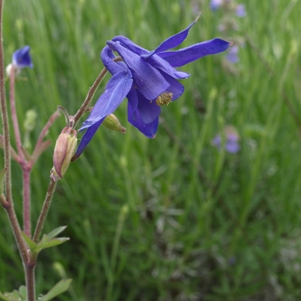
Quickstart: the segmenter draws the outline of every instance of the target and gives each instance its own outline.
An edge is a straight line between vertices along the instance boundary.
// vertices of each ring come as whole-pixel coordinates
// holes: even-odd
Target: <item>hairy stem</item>
[[[105,76],[108,70],[105,68],[104,67],[96,79],[93,84],[90,88],[86,97],[83,103],[74,116],[74,127],[76,124],[88,108],[91,101],[94,95],[96,90],[101,82]],[[118,57],[114,59],[115,62],[122,61],[122,57]]]
[[[107,70],[105,67],[100,73],[96,79],[93,84],[90,88],[86,97],[83,103],[74,116],[74,125],[76,125],[76,124],[81,117],[86,111],[94,95],[97,88],[103,79],[107,72]]]
[[[33,238],[33,240],[36,244],[38,241],[40,236],[46,220],[47,216],[52,200],[53,195],[55,191],[56,186],[56,182],[52,179],[51,178],[49,185],[45,198],[41,212],[37,223]]]
[[[2,37],[2,16],[3,10],[4,0],[0,0],[0,92],[1,110],[3,130],[4,146],[4,165],[6,169],[5,184],[5,190],[6,200],[10,203],[12,202],[11,183],[11,168],[10,145],[10,140],[9,125],[7,109],[5,97],[4,74],[3,48]]]
[[[40,148],[47,133],[49,129],[57,118],[60,116],[60,113],[57,109],[50,117],[49,119],[42,130],[40,134],[37,142],[33,153],[35,154],[39,148]],[[30,163],[32,164],[31,165],[35,162],[34,161]]]
[[[28,261],[28,262],[25,267],[26,280],[27,292],[27,300],[31,301],[35,301],[36,300],[35,283],[35,272],[36,262],[34,261],[35,262]]]
[[[0,96],[1,110],[3,130],[4,146],[4,166],[6,170],[5,177],[5,197],[7,203],[3,206],[7,213],[11,227],[19,249],[23,263],[25,265],[27,254],[27,247],[22,237],[21,232],[20,226],[15,213],[12,195],[11,182],[11,167],[10,144],[10,137],[8,116],[5,96],[5,92],[4,79],[5,79],[4,72],[3,48],[2,29],[2,20],[3,12],[4,0],[0,0]]]
[[[15,100],[15,67],[13,64],[10,73],[10,100],[11,114],[15,137],[17,150],[18,154],[22,160],[23,161],[25,160],[21,139],[20,131],[19,126],[17,115],[16,105]]]
[[[26,167],[23,168],[23,227],[25,234],[29,237],[31,237],[31,222],[30,209],[31,205],[30,198],[30,179],[31,169]]]

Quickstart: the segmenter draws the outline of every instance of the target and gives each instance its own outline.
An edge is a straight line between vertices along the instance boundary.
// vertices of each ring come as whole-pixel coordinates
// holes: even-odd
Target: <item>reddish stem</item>
[[[23,227],[25,234],[29,237],[31,237],[31,220],[30,211],[31,207],[30,196],[30,178],[31,168],[30,168],[27,163],[25,167],[22,166],[23,174]]]
[[[15,96],[15,67],[12,63],[12,67],[10,73],[10,103],[12,120],[14,131],[16,143],[17,151],[23,162],[25,161],[25,156],[24,156],[20,133],[19,126],[16,109]]]
[[[40,147],[43,142],[43,140],[47,133],[49,129],[57,118],[60,116],[60,113],[57,109],[50,117],[48,121],[45,125],[40,134],[33,153]]]

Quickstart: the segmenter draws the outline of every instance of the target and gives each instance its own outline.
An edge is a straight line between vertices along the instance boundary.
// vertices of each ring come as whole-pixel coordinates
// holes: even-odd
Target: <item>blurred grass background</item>
[[[5,2],[4,17],[4,33],[5,63],[10,63],[12,51],[30,44],[34,68],[22,71],[23,80],[17,81],[16,94],[19,119],[23,120],[26,110],[34,109],[38,115],[35,128],[31,135],[32,145],[36,141],[40,130],[58,105],[63,105],[71,115],[75,113],[102,67],[99,54],[106,41],[117,35],[125,35],[147,49],[154,49],[161,41],[186,27],[201,10],[202,15],[190,32],[182,47],[219,36],[239,44],[239,63],[233,64],[226,60],[226,53],[201,59],[182,68],[192,76],[183,82],[186,90],[183,96],[170,106],[163,108],[162,118],[156,139],[148,139],[126,122],[126,100],[115,113],[127,129],[126,136],[101,128],[80,159],[73,163],[58,187],[45,229],[45,233],[61,225],[69,225],[63,235],[72,238],[69,242],[41,253],[36,271],[38,293],[45,293],[63,277],[73,278],[71,290],[55,299],[64,301],[75,300],[206,300],[301,300],[300,166],[301,94],[300,20],[301,4],[298,0],[244,1],[247,16],[239,18],[232,12],[224,10],[211,11],[208,0],[161,1],[157,0],[80,0],[22,1],[13,0]],[[0,222],[0,291],[11,291],[24,283],[21,263],[4,210]],[[39,160],[32,173],[32,222],[36,221],[48,185],[54,141],[65,124],[62,116],[51,129],[48,135],[53,144]],[[226,125],[234,126],[239,133],[241,150],[236,154],[229,154],[224,149],[218,150],[212,145],[212,139],[218,134],[222,134]],[[13,163],[15,207],[21,219],[21,189],[20,168]],[[222,25],[233,24],[235,29],[220,31]],[[106,80],[96,94],[97,98],[103,90]]]

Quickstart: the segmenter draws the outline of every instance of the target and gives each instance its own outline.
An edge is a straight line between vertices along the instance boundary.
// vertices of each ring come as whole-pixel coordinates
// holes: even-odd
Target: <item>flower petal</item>
[[[185,72],[176,70],[175,68],[171,66],[168,62],[159,56],[157,55],[153,55],[148,61],[152,66],[157,68],[168,74],[173,77],[179,79],[184,79],[189,77],[191,75]]]
[[[100,97],[93,108],[92,111],[86,121],[84,121],[80,130],[80,131],[91,126],[96,123],[101,119],[114,112],[128,93],[132,86],[133,82],[131,75],[129,71],[124,71],[117,73],[112,77],[108,83],[104,92]]]
[[[199,43],[176,51],[168,52],[163,52],[158,54],[161,58],[165,59],[173,67],[180,67],[207,55],[216,54],[225,51],[232,44],[224,40],[219,38]]]
[[[78,147],[75,154],[74,155],[71,160],[72,161],[76,160],[81,154],[84,150],[93,137],[95,133],[105,118],[106,117],[104,117],[87,129],[83,137],[82,138]]]
[[[16,67],[20,69],[26,67],[34,68],[33,67],[33,65],[30,54],[30,46],[24,46],[24,47],[15,51],[12,56],[12,62]]]
[[[154,138],[158,128],[159,118],[160,117],[158,117],[150,123],[147,124],[143,122],[138,110],[133,111],[132,108],[130,101],[128,104],[128,121],[134,126],[147,137],[150,138]]]
[[[175,79],[167,74],[162,73],[165,79],[170,85],[167,90],[169,92],[173,93],[172,101],[176,100],[178,98],[183,94],[184,90],[184,86],[179,82]]]
[[[169,49],[177,47],[177,46],[185,40],[191,27],[195,24],[198,18],[196,18],[196,20],[187,27],[187,28],[180,32],[170,37],[164,41],[154,50],[147,54],[140,56],[142,57],[146,60],[148,59],[155,54],[165,51]]]
[[[128,38],[124,36],[117,36],[113,38],[112,41],[117,42],[117,41],[121,43],[120,44],[138,55],[147,54],[149,53],[149,51],[143,48],[136,44]]]
[[[152,122],[159,116],[161,112],[161,108],[157,105],[155,101],[150,101],[143,96],[137,89],[131,89],[127,96],[131,106],[131,111],[132,115],[131,116],[134,120],[136,115],[132,116],[134,114],[135,114],[137,110],[142,120],[144,124],[148,124]]]
[[[113,76],[114,74],[122,71],[123,69],[121,65],[114,62],[114,58],[116,58],[111,49],[107,46],[105,46],[101,52],[101,59],[104,65]]]
[[[146,62],[138,55],[123,46],[118,42],[108,41],[107,43],[114,51],[118,52],[132,72],[134,80],[134,83],[140,91],[147,99],[152,100],[156,99],[159,95],[165,91],[169,85],[159,71]]]
[[[226,150],[230,153],[236,153],[240,150],[240,146],[237,142],[231,141],[227,141],[226,145],[225,146]]]

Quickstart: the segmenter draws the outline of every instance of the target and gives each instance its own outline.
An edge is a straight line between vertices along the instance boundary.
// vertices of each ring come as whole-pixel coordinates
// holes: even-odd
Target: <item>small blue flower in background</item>
[[[239,53],[239,47],[237,45],[233,45],[229,50],[226,56],[226,59],[231,63],[235,63],[239,62],[238,51]]]
[[[236,7],[236,15],[239,17],[244,17],[246,16],[245,5],[243,4],[238,4]]]
[[[15,51],[12,56],[12,63],[17,69],[21,69],[25,67],[28,67],[33,68],[33,65],[30,54],[30,46],[24,46],[24,47]]]
[[[181,96],[184,91],[184,86],[177,80],[188,78],[190,74],[176,69],[202,57],[222,52],[229,48],[230,43],[219,38],[195,44],[191,46],[175,51],[166,51],[176,47],[185,40],[191,27],[196,23],[197,19],[192,23],[186,29],[170,37],[163,42],[153,51],[149,51],[137,45],[127,38],[123,36],[118,36],[107,42],[107,46],[101,51],[101,58],[105,66],[113,76],[109,81],[104,92],[99,98],[89,116],[83,123],[79,131],[87,129],[78,148],[73,160],[79,157],[82,152],[94,135],[106,116],[114,112],[126,96],[128,100],[128,121],[146,136],[150,138],[154,138],[157,131],[161,106],[167,105]],[[114,62],[116,57],[114,51],[121,57],[123,61]]]
[[[223,145],[223,139],[220,135],[215,136],[213,140],[212,139],[212,144],[218,148],[220,150],[222,146],[224,145],[226,151],[230,153],[237,153],[240,149],[239,140],[239,136],[235,128],[231,126],[227,126],[225,129],[224,133],[225,137],[225,141]]]
[[[211,9],[215,11],[216,10],[223,4],[223,0],[211,0],[210,5]]]

